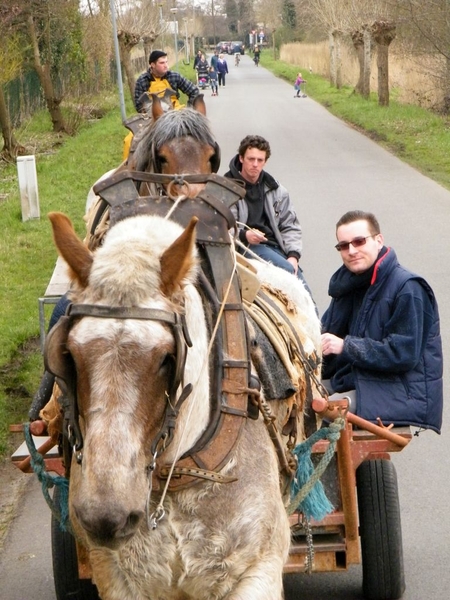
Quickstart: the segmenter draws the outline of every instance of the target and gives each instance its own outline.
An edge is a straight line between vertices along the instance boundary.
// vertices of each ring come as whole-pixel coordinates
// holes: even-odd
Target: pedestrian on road
[[[259,64],[260,58],[260,50],[258,45],[255,45],[254,50],[254,56],[253,60],[256,66],[260,65]]]
[[[219,52],[216,50],[215,49],[213,56],[211,57],[210,64],[214,69],[216,72],[217,70],[217,65],[219,58]]]
[[[204,89],[207,85],[209,81],[209,65],[206,59],[204,54],[202,52],[200,60],[197,63],[196,69],[197,71],[197,84],[200,89]]]
[[[213,96],[217,96],[218,94],[218,75],[213,66],[211,66],[209,70],[209,78],[212,95]]]
[[[322,319],[323,376],[325,385],[331,393],[338,392],[340,397],[345,395],[351,397],[351,411],[363,418],[376,423],[379,417],[385,424],[408,425],[431,429],[440,434],[443,405],[443,362],[438,307],[432,289],[424,279],[401,266],[393,249],[385,246],[378,221],[372,213],[355,210],[342,215],[336,226],[337,248],[344,264],[330,277],[329,292],[332,300]]]
[[[238,238],[237,251],[250,258],[253,254],[295,275],[302,281],[310,293],[299,264],[302,251],[302,232],[300,224],[287,190],[266,171],[264,167],[271,154],[269,142],[259,135],[248,135],[240,143],[238,153],[230,162],[230,169],[225,176],[245,183],[246,196],[232,207],[238,226]]]
[[[225,87],[225,77],[227,73],[228,75],[228,68],[226,59],[225,59],[223,54],[220,54],[219,57],[217,64],[218,82],[219,87],[221,86]]]

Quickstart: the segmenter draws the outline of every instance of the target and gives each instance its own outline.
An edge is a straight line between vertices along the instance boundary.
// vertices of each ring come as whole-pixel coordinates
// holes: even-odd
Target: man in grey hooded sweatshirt
[[[302,249],[302,230],[287,190],[268,173],[264,171],[264,167],[271,154],[269,143],[263,137],[256,135],[248,135],[240,143],[238,153],[230,162],[230,169],[224,176],[245,182],[246,196],[232,207],[238,226],[238,239],[249,251],[239,245],[237,251],[250,257],[252,253],[297,276],[309,290],[304,279],[302,270],[299,265]]]

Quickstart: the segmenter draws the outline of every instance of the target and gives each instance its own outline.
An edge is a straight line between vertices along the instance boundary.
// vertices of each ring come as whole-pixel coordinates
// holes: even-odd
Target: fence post
[[[40,213],[35,158],[33,154],[28,156],[21,156],[17,157],[17,166],[22,214],[22,222],[32,219],[40,219]]]

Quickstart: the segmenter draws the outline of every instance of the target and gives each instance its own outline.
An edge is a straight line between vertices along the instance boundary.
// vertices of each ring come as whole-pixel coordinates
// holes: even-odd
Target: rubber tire
[[[90,579],[80,579],[78,576],[78,564],[75,540],[69,532],[61,531],[59,523],[52,513],[51,526],[52,558],[56,600],[100,600],[97,589]],[[56,485],[54,493],[54,500],[58,502],[59,496],[59,490]]]
[[[368,600],[394,600],[402,597],[405,587],[400,508],[399,502],[397,480],[395,468],[390,460],[379,459],[365,461],[357,468],[356,477],[359,518],[359,528],[362,557],[363,585],[363,596]]]

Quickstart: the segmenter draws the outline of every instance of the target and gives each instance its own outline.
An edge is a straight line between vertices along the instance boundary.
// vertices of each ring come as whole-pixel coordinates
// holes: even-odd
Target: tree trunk
[[[330,62],[330,86],[334,87],[336,84],[336,71],[335,48],[335,39],[333,33],[329,33],[329,40]]]
[[[25,148],[18,143],[14,135],[10,120],[5,98],[2,86],[0,86],[0,123],[3,139],[3,146],[2,155],[7,158],[14,159],[21,153],[25,152]]]
[[[134,71],[132,67],[131,56],[131,49],[139,43],[139,36],[122,31],[119,31],[117,35],[119,43],[120,55],[121,64],[125,73],[131,97],[134,98],[135,80],[134,75]]]
[[[375,21],[372,26],[372,35],[377,45],[378,89],[378,102],[380,106],[389,106],[389,47],[396,35],[396,24],[385,21]]]
[[[342,65],[341,46],[341,42],[343,34],[341,30],[333,30],[333,36],[335,40],[335,45],[334,43],[335,51],[335,58],[336,80],[336,85],[337,89],[341,89],[342,85]]]
[[[356,85],[353,91],[358,94],[363,94],[364,64],[364,43],[363,32],[359,30],[353,30],[351,34],[353,45],[356,51],[359,67],[359,77]]]
[[[445,114],[450,114],[450,57],[445,58],[444,84],[443,82],[443,102],[442,109]]]
[[[370,84],[371,72],[372,50],[372,42],[370,29],[367,26],[363,26],[364,55],[363,77],[362,88],[362,96],[367,99],[370,97]]]
[[[150,54],[153,49],[155,42],[158,37],[161,37],[161,49],[164,50],[162,46],[162,36],[159,36],[152,32],[148,35],[143,36],[143,44],[145,57],[147,61],[148,61]]]
[[[56,95],[50,73],[50,66],[48,63],[44,65],[42,64],[36,31],[34,23],[33,16],[29,15],[27,18],[27,26],[31,44],[33,48],[34,62],[35,69],[38,75],[44,94],[48,110],[50,114],[53,126],[53,132],[59,132],[66,131],[65,121],[60,107],[61,101]]]

